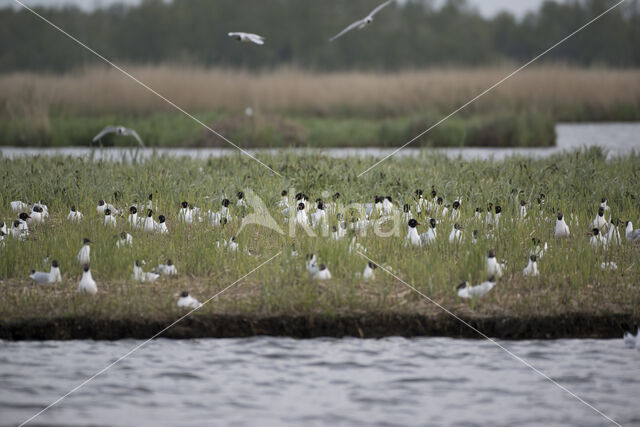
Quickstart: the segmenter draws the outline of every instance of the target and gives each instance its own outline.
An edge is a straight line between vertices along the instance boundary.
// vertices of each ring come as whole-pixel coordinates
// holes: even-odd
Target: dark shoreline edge
[[[430,336],[442,336],[458,338],[483,338],[478,333],[451,316],[440,315],[379,313],[371,313],[359,315],[288,315],[266,316],[228,315],[196,315],[185,319],[160,335],[161,338],[181,339],[196,338],[232,338],[262,335],[290,337],[294,338],[343,337],[378,338],[393,336],[413,337]],[[621,323],[634,324],[636,320],[632,314],[617,314],[599,315],[584,313],[575,313],[566,315],[521,317],[509,316],[459,316],[465,321],[489,337],[500,339],[618,338],[622,337]],[[0,323],[0,339],[17,341],[24,340],[58,340],[91,339],[95,340],[148,339],[179,318],[168,318],[164,320],[152,320],[96,319],[79,317],[51,319],[36,318]]]

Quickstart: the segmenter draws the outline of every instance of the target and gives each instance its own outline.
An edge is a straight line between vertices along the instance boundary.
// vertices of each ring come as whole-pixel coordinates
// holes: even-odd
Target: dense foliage
[[[575,30],[615,3],[611,0],[587,0],[558,3],[547,1],[538,11],[518,20],[507,12],[490,19],[481,16],[463,0],[448,0],[442,8],[435,8],[431,0],[409,0],[387,8],[377,15],[373,25],[362,31],[355,31],[332,43],[327,40],[351,22],[364,16],[379,2],[372,0],[216,0],[175,0],[171,2],[146,0],[136,7],[117,6],[88,13],[74,8],[56,9],[37,9],[42,15],[107,57],[117,61],[150,64],[169,62],[182,62],[206,65],[261,68],[287,64],[322,70],[362,68],[395,69],[441,65],[480,65],[506,61],[525,61],[535,56]],[[97,58],[25,10],[0,9],[0,72],[28,69],[62,71],[97,62]],[[640,5],[637,0],[630,0],[548,55],[545,59],[585,65],[639,66],[640,61]],[[225,34],[230,31],[248,31],[265,35],[266,46],[239,46]]]

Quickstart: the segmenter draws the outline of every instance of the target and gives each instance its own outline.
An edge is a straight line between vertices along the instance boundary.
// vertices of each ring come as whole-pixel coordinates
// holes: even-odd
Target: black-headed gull
[[[115,243],[118,248],[127,246],[131,246],[133,243],[133,236],[128,233],[123,231],[120,235],[119,241]]]
[[[71,222],[78,222],[82,220],[83,218],[83,214],[76,209],[75,205],[72,205],[69,213],[67,217],[67,220]]]
[[[103,199],[99,200],[98,205],[96,210],[98,214],[104,214],[107,208],[108,209],[115,214],[116,212],[117,214],[116,210],[112,204],[108,203],[106,203]]]
[[[617,220],[611,219],[610,221],[609,228],[608,232],[605,239],[606,239],[607,244],[619,244],[621,243],[621,239],[619,231],[617,226],[620,222]]]
[[[405,246],[409,243],[415,247],[419,247],[422,246],[422,240],[419,235],[416,226],[420,225],[417,220],[411,218],[408,222],[408,230],[406,238],[406,242]]]
[[[187,291],[183,291],[180,293],[180,297],[177,303],[177,306],[181,308],[189,308],[196,309],[201,307],[202,305],[198,300],[191,296],[190,295]]]
[[[139,260],[135,260],[133,268],[133,279],[137,281],[143,282],[153,282],[161,276],[159,274],[151,272],[144,272],[140,266]]]
[[[494,276],[498,278],[502,277],[503,273],[503,265],[498,262],[496,258],[495,251],[491,249],[488,253],[486,264],[487,268],[487,272],[489,276]]]
[[[97,293],[98,289],[97,284],[93,278],[90,269],[89,264],[85,264],[83,268],[83,274],[78,286],[78,292],[83,293],[87,293],[93,295]]]
[[[537,265],[537,257],[535,254],[531,254],[527,265],[522,272],[524,277],[525,276],[535,277],[539,276],[539,273]]]
[[[296,214],[295,219],[296,224],[304,226],[309,225],[309,220],[305,210],[305,205],[303,202],[299,202],[297,206],[297,210]]]
[[[318,271],[313,275],[313,279],[318,280],[328,280],[332,278],[331,274],[329,270],[326,266],[325,264],[320,264],[318,267]]]
[[[44,211],[42,207],[35,205],[34,205],[30,214],[28,223],[39,224],[40,224],[44,223],[45,217]]]
[[[570,236],[570,233],[569,228],[564,219],[564,217],[562,213],[558,213],[554,231],[554,234],[556,238],[566,238]]]
[[[156,227],[156,223],[152,216],[154,212],[150,209],[148,209],[147,213],[147,217],[144,219],[142,227],[143,231],[147,232],[151,232],[155,231]]]
[[[132,228],[137,229],[139,226],[139,221],[137,213],[137,207],[132,205],[129,209],[129,211],[128,222]]]
[[[92,243],[88,238],[84,238],[83,241],[83,245],[79,252],[78,253],[76,258],[79,264],[88,264],[90,261],[90,249],[91,251],[90,244]]]
[[[640,242],[640,229],[638,229],[634,230],[633,225],[631,221],[627,221],[626,223],[625,236],[628,241],[636,242]]]
[[[365,17],[352,23],[340,32],[331,38],[329,41],[333,41],[350,31],[356,28],[361,29],[365,27],[373,22],[373,17],[381,10],[395,0],[388,0],[383,3],[374,9]]]
[[[104,224],[105,226],[109,226],[116,227],[116,218],[112,213],[111,209],[106,208],[104,212],[105,215],[104,220]]]
[[[253,33],[239,32],[228,32],[228,36],[233,38],[241,42],[245,42],[252,43],[259,45],[264,45],[265,38],[259,35]]]
[[[485,219],[486,224],[492,224],[493,222],[493,203],[489,202],[487,208]]]
[[[451,233],[449,235],[449,242],[452,243],[458,242],[462,240],[462,227],[460,224],[456,223],[453,226]]]
[[[604,216],[605,211],[603,207],[599,207],[597,214],[591,225],[593,229],[594,228],[597,228],[601,230],[606,226],[607,222]]]
[[[52,283],[59,282],[62,280],[58,262],[54,259],[51,264],[50,272],[40,272],[32,270],[29,277],[38,283]]]
[[[313,277],[317,272],[318,271],[318,267],[316,263],[316,258],[315,254],[309,253],[311,254],[307,254],[306,258],[307,260],[305,265],[307,270],[310,274]]]
[[[605,246],[606,242],[599,230],[598,228],[593,228],[591,233],[590,244],[595,247]]]
[[[153,271],[159,274],[164,275],[177,275],[178,273],[176,268],[171,259],[168,259],[166,264],[161,264],[156,267]]]
[[[281,198],[279,202],[278,201],[278,206],[282,208],[288,208],[289,204],[288,194],[287,190],[283,190],[281,193]]]
[[[422,240],[422,245],[426,246],[436,241],[437,235],[437,229],[436,231],[437,221],[433,218],[432,217],[429,221],[429,227],[426,232],[421,234],[420,236],[421,242]]]
[[[10,206],[13,212],[17,212],[24,211],[29,209],[29,204],[21,201],[10,201]]]
[[[521,200],[520,203],[519,215],[521,219],[524,219],[526,217],[527,213],[527,203],[525,200]]]
[[[107,134],[114,133],[119,136],[133,136],[138,142],[141,147],[144,147],[144,144],[140,137],[135,130],[131,129],[121,126],[106,126],[103,130],[98,133],[93,139],[94,143],[100,140]]]
[[[491,276],[488,280],[476,286],[469,286],[469,282],[462,282],[458,287],[458,296],[462,298],[468,299],[476,297],[481,297],[487,294],[496,284],[496,280],[494,276]]]
[[[377,265],[372,262],[368,262],[366,266],[362,275],[362,278],[366,281],[368,281],[374,279],[374,271],[377,267]]]
[[[164,215],[159,215],[158,219],[158,223],[156,224],[157,228],[157,230],[161,233],[159,234],[166,235],[170,233],[166,224],[166,219]],[[223,218],[224,221],[227,218]]]

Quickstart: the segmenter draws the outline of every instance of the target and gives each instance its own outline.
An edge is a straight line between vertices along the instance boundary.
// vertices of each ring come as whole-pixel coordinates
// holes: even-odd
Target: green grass
[[[12,160],[0,158],[0,217],[8,221],[16,216],[9,210],[9,201],[46,199],[52,216],[45,225],[33,227],[31,238],[22,243],[8,237],[0,249],[0,321],[39,317],[93,316],[107,318],[137,318],[164,319],[177,313],[175,293],[185,288],[203,301],[281,251],[280,255],[204,308],[201,313],[286,314],[315,313],[330,314],[370,312],[437,312],[434,306],[379,269],[373,282],[365,284],[355,276],[364,269],[366,260],[348,250],[348,240],[336,242],[321,237],[311,238],[298,231],[294,238],[251,224],[237,236],[241,248],[251,249],[251,257],[242,251],[232,255],[215,244],[238,233],[241,211],[234,210],[235,219],[222,229],[203,223],[187,225],[178,222],[179,203],[184,199],[201,208],[218,210],[223,194],[232,199],[236,191],[251,189],[261,197],[282,229],[288,230],[277,204],[282,189],[306,192],[312,201],[340,191],[344,203],[369,202],[374,195],[391,195],[396,203],[410,202],[417,187],[429,191],[433,185],[448,203],[461,196],[465,239],[454,246],[446,240],[452,225],[448,219],[439,223],[439,239],[431,248],[404,248],[405,223],[400,224],[400,237],[380,238],[369,233],[357,238],[372,259],[393,269],[394,273],[439,303],[457,313],[528,315],[573,313],[624,313],[638,315],[640,304],[640,255],[637,247],[625,242],[606,251],[592,248],[586,235],[601,197],[607,197],[615,218],[637,222],[640,215],[638,184],[639,156],[606,161],[605,153],[595,149],[546,159],[512,158],[500,162],[454,160],[426,153],[416,158],[391,159],[358,179],[357,174],[372,164],[372,159],[337,160],[319,156],[265,155],[260,159],[288,178],[280,178],[247,157],[232,156],[219,159],[193,160],[159,157],[136,163],[112,163],[60,157],[40,157]],[[130,227],[119,216],[117,229],[106,229],[95,212],[98,198],[124,209],[137,200],[144,201],[150,192],[158,203],[157,213],[166,215],[170,236],[148,235],[135,230],[133,248],[115,249],[116,234]],[[485,298],[472,302],[458,300],[454,287],[463,279],[476,283],[486,279],[483,267],[487,251],[492,247],[508,264],[507,274]],[[92,271],[100,289],[96,298],[75,293],[82,269],[73,262],[85,236],[96,242],[92,250]],[[470,241],[471,230],[489,231],[486,225],[469,220],[477,206],[484,208],[488,202],[501,203],[505,214],[494,240],[483,238],[474,246]],[[130,280],[133,261],[146,259],[145,270],[172,257],[181,276],[147,285]],[[60,261],[64,282],[51,286],[36,285],[28,279],[29,269],[46,269],[43,259],[47,255]],[[550,250],[539,263],[540,278],[523,279],[521,272],[526,263],[532,235],[550,244]],[[332,270],[333,280],[322,283],[312,281],[304,269],[304,254],[312,252]],[[578,216],[579,225],[572,225],[572,238],[560,241],[553,239],[554,214],[557,210]],[[72,203],[87,216],[80,225],[67,224],[65,218]],[[531,203],[528,220],[514,221],[521,198]],[[600,271],[600,262],[614,260],[619,268],[614,272]],[[292,259],[289,249],[294,241],[301,256]],[[546,202],[539,210],[536,198],[541,192],[546,194]]]
[[[296,146],[301,147],[394,147],[404,144],[440,120],[443,115],[429,114],[381,119],[370,117],[327,117],[292,115],[258,114],[252,117],[219,112],[208,112],[195,115],[198,119],[243,147],[271,148]],[[0,144],[18,146],[88,146],[92,144],[92,139],[104,126],[117,124],[136,129],[147,146],[156,147],[179,147],[228,146],[225,142],[182,113],[163,112],[146,115],[52,115],[36,127],[31,119],[21,120],[0,115]],[[419,139],[413,145],[440,147],[483,146],[514,147],[551,146],[555,144],[555,124],[549,115],[532,111],[525,113],[504,112],[500,113],[475,113],[467,117],[453,117]],[[105,146],[124,146],[137,144],[133,138],[125,138],[108,135],[100,142]]]

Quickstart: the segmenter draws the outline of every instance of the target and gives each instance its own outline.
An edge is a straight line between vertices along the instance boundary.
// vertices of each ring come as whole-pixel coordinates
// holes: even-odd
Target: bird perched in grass
[[[119,247],[130,246],[133,244],[133,236],[128,233],[123,231],[124,232],[121,232],[119,240],[116,243],[116,247],[121,248]]]
[[[140,224],[139,223],[139,219],[137,213],[137,207],[135,206],[130,206],[129,211],[128,222],[132,229],[138,229]]]
[[[138,260],[135,260],[133,268],[133,279],[137,281],[143,282],[153,282],[161,276],[159,274],[151,272],[144,272],[142,269]]]
[[[608,232],[605,238],[607,245],[620,244],[621,240],[620,234],[618,228],[619,221],[612,218],[610,221],[609,228]]]
[[[91,252],[90,244],[92,243],[88,238],[84,238],[83,241],[83,245],[78,253],[76,258],[79,264],[89,264],[90,260],[90,250]]]
[[[524,219],[526,217],[527,213],[527,203],[525,200],[521,200],[520,203],[519,215],[520,219]]]
[[[421,234],[420,237],[423,246],[426,246],[436,241],[437,237],[437,229],[436,231],[437,221],[432,217],[429,221],[429,227],[426,232]]]
[[[32,270],[29,277],[38,283],[52,283],[59,282],[62,280],[58,262],[57,260],[53,260],[51,264],[50,272],[41,272]]]
[[[315,254],[311,253],[307,254],[306,258],[307,260],[305,266],[307,270],[312,277],[317,273],[318,269],[318,267],[316,263],[316,258]]]
[[[107,208],[104,212],[105,217],[104,218],[104,225],[107,226],[111,226],[115,228],[117,224],[116,223],[116,219],[111,210]]]
[[[407,232],[405,245],[410,244],[415,247],[419,247],[422,246],[422,240],[417,230],[417,226],[420,225],[416,219],[410,219],[408,222],[408,232]]]
[[[570,236],[570,232],[569,228],[564,219],[564,218],[563,214],[559,212],[557,215],[557,218],[554,231],[554,234],[556,238],[566,238]]]
[[[108,203],[107,203],[102,199],[98,201],[98,205],[96,209],[97,213],[100,215],[104,214],[106,210],[107,209],[111,210],[111,212],[115,214],[116,213],[116,209],[115,208],[112,204]]]
[[[364,271],[362,275],[363,280],[367,282],[374,279],[374,271],[377,267],[377,265],[372,262],[368,262],[365,267]]]
[[[68,221],[73,223],[76,222],[80,222],[83,218],[83,214],[77,210],[75,205],[72,205],[69,213],[67,217]]]
[[[157,231],[159,231],[161,235],[166,235],[170,233],[166,224],[166,219],[164,215],[159,215],[158,220],[158,224],[157,222],[156,227]],[[225,218],[222,219],[225,220]]]
[[[19,212],[24,211],[29,209],[29,204],[21,201],[10,201],[10,206],[13,212]]]
[[[320,264],[318,267],[318,271],[312,277],[316,280],[328,280],[332,277],[330,272],[328,268],[327,268],[325,264]]]
[[[156,223],[152,215],[153,215],[153,211],[149,208],[147,212],[147,216],[144,220],[142,226],[142,230],[146,232],[151,232],[155,231],[156,227]]]
[[[469,282],[466,281],[459,284],[458,289],[458,296],[462,298],[469,299],[476,297],[481,297],[487,294],[496,284],[496,280],[494,276],[490,276],[488,280],[476,286],[469,286]]]
[[[593,228],[591,233],[590,244],[594,247],[598,247],[607,245],[603,237],[598,228]]]
[[[595,218],[592,223],[592,228],[597,228],[601,230],[607,225],[607,221],[605,220],[604,215],[605,211],[603,207],[599,207],[597,214]]]
[[[29,217],[29,222],[35,224],[43,224],[45,220],[45,215],[42,207],[35,205],[33,207]]]
[[[487,272],[489,276],[494,276],[498,278],[502,277],[503,273],[503,265],[497,261],[496,256],[494,250],[489,250],[486,264],[487,268]]]
[[[625,234],[626,239],[635,243],[640,241],[640,229],[638,229],[634,230],[633,225],[631,221],[627,221],[625,225],[626,225]]]
[[[539,276],[539,273],[537,263],[537,257],[535,254],[531,254],[527,265],[523,270],[522,272],[524,277],[535,277]]]
[[[453,226],[451,233],[449,235],[449,242],[452,243],[458,242],[462,240],[462,227],[460,224],[456,223]]]
[[[180,293],[180,297],[177,303],[177,306],[181,308],[189,308],[196,309],[201,307],[202,305],[198,300],[191,296],[190,295],[187,291],[183,291]]]
[[[90,269],[89,264],[85,264],[83,268],[83,274],[78,286],[78,292],[83,293],[87,293],[89,294],[94,295],[98,292],[97,284],[93,278]]]
[[[159,264],[153,271],[158,274],[165,275],[176,275],[178,274],[177,269],[173,263],[171,259],[168,259],[166,264]]]

